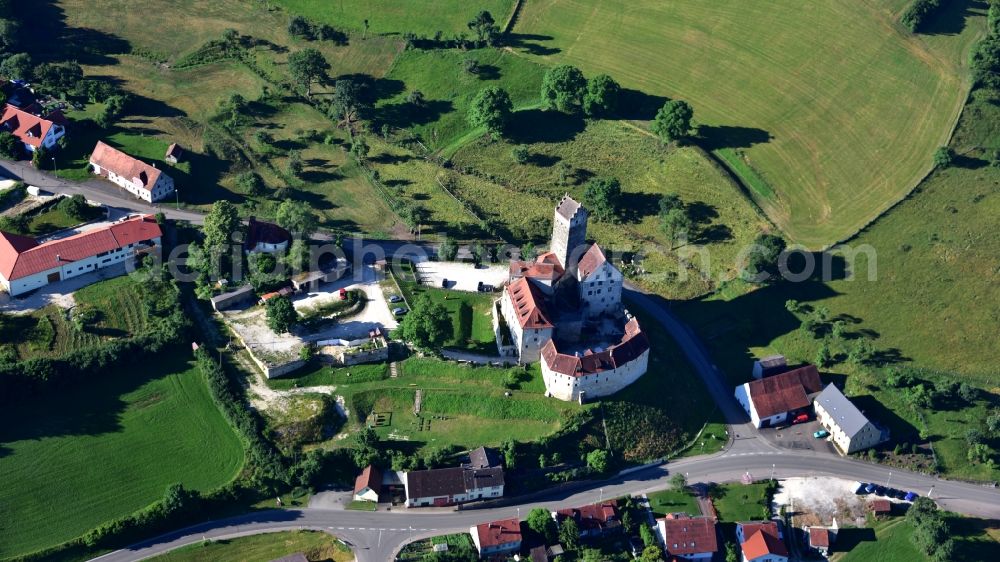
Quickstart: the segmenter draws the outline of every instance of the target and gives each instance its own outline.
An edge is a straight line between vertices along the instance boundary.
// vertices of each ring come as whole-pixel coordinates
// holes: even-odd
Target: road
[[[305,528],[330,532],[352,544],[360,562],[389,561],[403,544],[417,538],[467,530],[472,525],[502,518],[525,515],[533,506],[554,509],[591,504],[605,497],[644,493],[666,487],[668,470],[686,473],[690,482],[737,481],[748,471],[758,478],[773,475],[777,478],[800,476],[828,476],[880,483],[884,482],[925,495],[933,489],[933,497],[946,509],[974,516],[1000,518],[1000,489],[946,480],[836,456],[825,452],[783,449],[769,442],[747,423],[747,417],[736,402],[721,370],[714,364],[700,339],[670,311],[664,300],[626,282],[625,300],[658,320],[674,338],[707,387],[735,437],[726,451],[714,455],[684,459],[631,473],[573,493],[557,493],[520,505],[448,512],[434,511],[365,512],[314,508],[260,512],[191,527],[98,558],[104,562],[139,560],[205,539],[216,539],[266,532]],[[204,214],[143,203],[101,179],[79,183],[59,179],[24,164],[0,161],[0,168],[32,185],[55,192],[71,195],[79,193],[91,200],[127,212],[164,212],[169,218],[202,224]],[[434,253],[433,245],[400,241],[348,240],[346,246],[366,244],[368,249],[382,256],[413,252]]]

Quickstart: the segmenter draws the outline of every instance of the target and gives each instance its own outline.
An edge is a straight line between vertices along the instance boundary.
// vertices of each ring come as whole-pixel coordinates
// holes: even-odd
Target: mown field
[[[983,27],[984,4],[965,1],[950,3],[933,34],[913,36],[895,22],[908,1],[888,0],[864,3],[819,3],[806,10],[792,0],[768,3],[679,1],[534,0],[526,4],[513,31],[524,39],[518,50],[536,61],[573,63],[589,74],[607,72],[627,86],[651,95],[685,99],[693,105],[706,145],[743,161],[767,183],[753,197],[791,238],[813,248],[849,237],[910,191],[930,168],[933,149],[945,143],[962,106],[968,86],[965,55]]]
[[[371,33],[400,33],[407,32],[431,36],[440,31],[447,37],[460,33],[469,33],[467,23],[478,10],[489,10],[499,25],[503,25],[513,8],[515,0],[438,0],[420,4],[418,9],[413,2],[403,0],[276,0],[276,4],[281,5],[289,12],[344,29],[362,32],[366,19]]]
[[[129,368],[105,375],[98,384],[84,384],[70,392],[25,401],[0,409],[0,471],[4,476],[0,496],[0,558],[22,554],[69,540],[106,521],[131,513],[162,497],[168,484],[179,482],[188,488],[207,491],[222,485],[235,476],[244,462],[241,443],[213,403],[200,373],[183,358],[166,356],[140,370]]]
[[[326,533],[314,531],[285,532],[269,533],[233,539],[216,540],[193,544],[152,558],[158,562],[266,562],[296,553],[304,553],[309,560],[320,560],[332,562],[348,562],[355,559],[350,549],[338,542],[334,536]]]

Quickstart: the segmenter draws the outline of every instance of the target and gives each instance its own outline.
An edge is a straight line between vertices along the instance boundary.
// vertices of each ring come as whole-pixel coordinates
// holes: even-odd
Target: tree
[[[265,188],[265,184],[259,175],[252,171],[247,171],[238,175],[236,179],[236,185],[242,192],[249,195],[258,196],[264,193]]]
[[[815,358],[815,363],[820,367],[824,368],[830,365],[832,361],[832,354],[829,345],[824,340],[821,344],[817,351]]]
[[[294,177],[300,176],[304,170],[304,164],[302,160],[300,151],[296,150],[293,150],[288,153],[288,159],[286,163],[287,172]]]
[[[640,561],[643,562],[658,562],[663,560],[663,552],[659,545],[648,545],[643,549]]]
[[[661,222],[661,227],[664,233],[670,241],[675,241],[691,230],[693,224],[687,212],[680,208],[675,208],[668,211],[667,213],[660,216]]]
[[[617,111],[621,88],[619,84],[609,76],[605,74],[601,74],[590,79],[587,83],[586,92],[583,98],[583,109],[585,114],[591,117],[611,116]]]
[[[589,210],[598,218],[603,221],[608,221],[614,218],[622,191],[620,182],[615,178],[594,178],[589,181],[586,187],[584,195],[584,201]]]
[[[184,512],[193,508],[198,496],[197,491],[189,491],[184,488],[182,484],[175,483],[168,486],[161,501],[164,510],[164,514],[169,517]]]
[[[276,296],[267,301],[266,306],[266,318],[268,327],[272,329],[275,333],[284,333],[288,332],[292,325],[298,321],[298,314],[290,300],[285,296]]]
[[[1000,434],[1000,411],[995,411],[986,418],[986,426],[987,430],[992,438],[997,438]]]
[[[37,66],[34,70],[34,78],[44,86],[49,89],[64,92],[68,92],[76,89],[82,81],[83,77],[83,71],[79,64],[72,62],[60,62],[58,63],[43,63]]]
[[[90,215],[91,208],[83,195],[77,194],[61,200],[58,207],[71,217],[77,220],[86,220]]]
[[[657,113],[651,126],[652,132],[658,136],[662,142],[667,143],[685,138],[690,133],[693,110],[689,104],[681,100],[672,100],[665,103]]]
[[[762,283],[773,277],[776,272],[778,259],[786,247],[785,241],[779,236],[772,234],[761,234],[756,239],[748,257],[748,262],[743,274],[755,282]]]
[[[311,86],[313,82],[324,75],[326,70],[329,66],[326,60],[320,52],[315,49],[307,48],[292,54],[288,59],[289,70],[295,80],[306,86],[306,93],[307,97],[311,97]]]
[[[521,164],[525,164],[529,161],[530,157],[530,153],[527,147],[519,145],[512,148],[511,153],[512,158],[516,163]]]
[[[672,474],[669,481],[673,489],[681,490],[687,486],[687,479],[685,475],[681,472],[677,472]]]
[[[276,222],[281,226],[302,239],[308,239],[315,232],[318,227],[318,219],[307,204],[301,201],[291,200],[286,200],[281,203],[278,208],[276,214]]]
[[[558,535],[559,541],[563,548],[570,551],[576,551],[580,546],[580,529],[575,519],[571,517],[567,517],[561,522]]]
[[[363,107],[361,87],[355,81],[348,79],[341,79],[336,82],[331,102],[330,110],[331,114],[344,121],[348,125],[357,118]]]
[[[360,161],[364,161],[367,157],[371,149],[362,136],[356,136],[352,142],[351,149],[352,154]]]
[[[441,243],[438,249],[438,257],[443,261],[452,261],[456,258],[458,250],[457,244],[450,238],[446,238]]]
[[[285,263],[294,271],[304,271],[310,268],[312,255],[310,246],[305,240],[297,239],[292,241],[287,253],[284,258]]]
[[[645,546],[658,546],[658,541],[654,532],[648,523],[644,521],[644,522],[640,524],[639,531],[639,535]]]
[[[478,74],[480,70],[479,64],[478,60],[472,57],[467,58],[463,59],[462,64],[463,68],[467,73],[472,74]]]
[[[452,317],[443,305],[434,302],[426,294],[420,296],[413,305],[413,308],[403,319],[399,327],[402,337],[425,351],[437,351],[454,336]]]
[[[491,46],[495,45],[500,35],[500,31],[489,11],[483,10],[478,13],[475,18],[468,22],[468,28],[476,34],[478,44],[483,45],[483,44]]]
[[[915,526],[912,538],[913,543],[923,552],[929,555],[933,553],[941,543],[943,543],[948,537],[948,530],[946,522],[939,515],[935,514],[935,516],[924,519]]]
[[[470,253],[472,257],[474,263],[476,267],[482,264],[485,253],[485,249],[483,245],[479,242],[474,242],[470,247]]]
[[[959,397],[968,404],[972,404],[979,397],[979,391],[974,387],[964,382],[959,386],[958,393]]]
[[[660,197],[658,202],[659,214],[661,217],[670,211],[676,209],[684,209],[684,204],[678,195],[673,193],[666,193]]]
[[[301,38],[312,39],[312,27],[308,21],[303,16],[293,16],[289,21],[288,27],[287,29],[290,36]]]
[[[587,83],[582,72],[577,68],[571,65],[559,65],[548,69],[543,77],[541,89],[541,95],[543,103],[547,109],[557,109],[564,112],[575,112],[580,106],[587,88]]]
[[[925,497],[916,498],[906,513],[906,520],[910,522],[914,526],[918,525],[923,521],[929,518],[936,517],[938,509],[937,505],[932,499]]]
[[[25,214],[19,214],[5,217],[0,217],[0,231],[11,232],[25,234],[29,230],[30,222]]]
[[[407,95],[406,102],[415,107],[420,108],[424,107],[426,103],[426,98],[423,92],[419,90],[413,90]]]
[[[955,155],[951,149],[947,147],[939,147],[934,153],[933,159],[935,167],[939,169],[944,169],[949,167],[953,164]]]
[[[851,349],[848,354],[848,360],[851,364],[858,365],[863,365],[871,362],[875,354],[875,348],[870,339],[863,337],[857,340]]]
[[[523,261],[532,261],[536,259],[537,255],[537,250],[535,246],[532,242],[529,241],[524,243],[520,249],[520,259]]]
[[[33,76],[32,73],[34,66],[30,55],[26,53],[19,53],[6,57],[0,64],[0,75],[12,80],[31,80]]]
[[[608,470],[609,466],[608,451],[601,449],[595,449],[587,454],[586,460],[588,468],[597,473],[602,474]]]
[[[474,99],[469,109],[468,120],[475,127],[484,127],[490,136],[494,138],[501,136],[512,115],[513,106],[510,97],[504,89],[497,87],[489,87],[479,92]]]
[[[726,542],[725,562],[739,562],[739,556],[736,549],[734,542]]]
[[[555,524],[549,511],[543,508],[533,508],[528,514],[526,521],[527,526],[540,537],[544,539],[546,544],[554,544],[557,539],[557,534]]]
[[[247,259],[248,273],[247,279],[255,291],[260,292],[264,292],[278,289],[284,282],[286,278],[283,270],[279,272],[277,260],[274,255],[264,252],[256,252],[248,255]]]
[[[211,210],[205,217],[203,230],[205,238],[205,248],[216,248],[228,246],[233,240],[233,234],[242,228],[236,207],[230,201],[220,200],[214,203]]]
[[[623,528],[627,534],[632,534],[634,530],[635,524],[631,509],[626,509],[622,511],[621,519],[621,523]]]
[[[23,146],[19,140],[13,134],[5,130],[0,132],[0,156],[13,160],[21,157]]]
[[[105,106],[97,116],[94,121],[102,128],[107,128],[114,124],[115,121],[123,115],[131,98],[126,94],[116,94],[108,97],[105,101]]]

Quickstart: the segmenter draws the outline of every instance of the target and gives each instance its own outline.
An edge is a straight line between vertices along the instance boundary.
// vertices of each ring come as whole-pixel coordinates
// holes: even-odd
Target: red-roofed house
[[[831,546],[835,542],[837,529],[836,528],[814,527],[809,527],[808,532],[808,541],[809,547],[825,557],[828,554]]]
[[[151,214],[121,221],[105,227],[88,230],[72,236],[40,243],[32,238],[0,232],[0,284],[13,296],[37,289],[51,283],[74,277],[122,262],[135,256],[138,252],[159,246],[162,232]]]
[[[175,187],[173,179],[152,165],[147,164],[98,140],[89,162],[93,172],[124,188],[137,197],[148,202],[158,201],[174,193]]]
[[[751,381],[735,388],[735,396],[744,409],[749,414],[754,425],[759,428],[778,425],[786,421],[790,415],[807,409],[811,404],[811,397],[822,390],[818,370],[812,364],[779,374]]]
[[[568,518],[574,519],[578,525],[580,536],[585,538],[600,537],[621,530],[621,525],[617,511],[615,502],[611,500],[601,503],[588,505],[584,507],[563,509],[552,514],[560,525]]]
[[[664,518],[657,521],[659,535],[663,538],[666,552],[670,556],[674,556],[693,561],[711,560],[718,547],[717,535],[714,520],[707,517],[691,517],[686,514],[671,514]]]
[[[519,519],[513,518],[478,525],[470,528],[470,532],[474,543],[481,557],[486,558],[500,557],[517,552],[521,547],[522,537]]]
[[[65,135],[65,127],[53,121],[28,112],[7,103],[4,108],[3,115],[0,119],[0,129],[10,132],[21,141],[28,152],[33,152],[40,147],[47,149],[53,148],[59,139]]]
[[[773,521],[761,522],[738,523],[736,533],[741,549],[743,562],[788,562],[788,551],[782,539],[781,533],[777,523]]]
[[[545,308],[544,297],[540,289],[527,279],[522,277],[508,284],[501,299],[501,308],[503,316],[507,319],[512,341],[522,361],[526,362],[537,361],[540,355],[542,347],[552,338],[554,327]]]
[[[382,483],[382,474],[380,470],[372,465],[368,465],[356,479],[354,490],[354,501],[365,501],[378,502],[381,493]]]

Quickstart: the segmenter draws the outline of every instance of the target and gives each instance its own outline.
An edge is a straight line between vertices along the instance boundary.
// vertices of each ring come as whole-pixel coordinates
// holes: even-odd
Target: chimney
[[[63,260],[61,260],[61,255],[57,253],[56,258],[57,263],[59,263]]]

